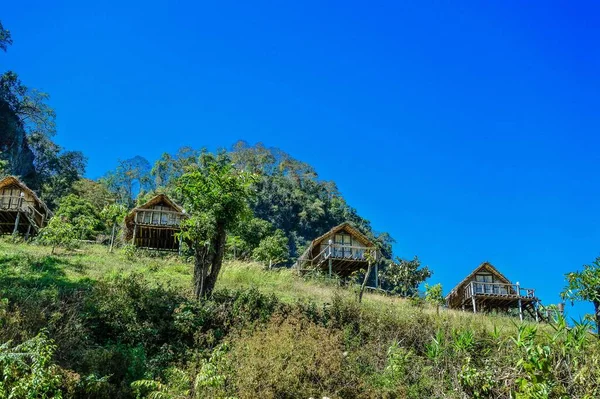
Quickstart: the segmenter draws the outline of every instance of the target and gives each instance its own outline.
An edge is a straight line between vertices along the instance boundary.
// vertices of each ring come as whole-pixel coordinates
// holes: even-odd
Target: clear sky
[[[151,161],[184,145],[213,148],[228,147],[239,139],[275,146],[315,166],[322,179],[335,180],[347,200],[380,231],[389,231],[397,241],[394,252],[404,257],[418,256],[435,271],[431,282],[442,282],[446,292],[482,261],[490,261],[512,280],[536,289],[545,304],[557,303],[566,273],[600,256],[600,188],[598,184],[600,107],[600,3],[593,1],[534,2],[512,1],[267,2],[126,1],[9,1],[2,5],[0,19],[13,34],[14,44],[7,54],[0,54],[0,70],[15,69],[26,85],[47,91],[58,116],[56,140],[67,149],[81,150],[89,157],[88,176],[97,178],[121,159],[142,155]],[[591,305],[577,308],[589,312]]]

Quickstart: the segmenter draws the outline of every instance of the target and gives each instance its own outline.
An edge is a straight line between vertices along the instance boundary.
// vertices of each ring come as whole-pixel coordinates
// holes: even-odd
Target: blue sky
[[[564,282],[563,275],[600,255],[600,189],[598,181],[600,108],[599,2],[454,2],[450,1],[376,2],[270,2],[118,1],[88,2],[59,0],[4,3],[0,20],[13,33],[14,44],[6,54],[0,54],[0,70],[15,69],[26,85],[48,91],[57,114],[58,142],[68,149],[82,150],[89,158],[88,175],[97,178],[120,160],[140,154],[151,161],[184,145],[209,148],[228,147],[239,139],[278,147],[315,166],[322,179],[335,180],[347,200],[380,231],[389,231],[397,241],[394,252],[404,257],[418,256],[435,271],[431,282],[443,282],[446,292],[482,261],[490,261],[512,280],[535,288],[545,304],[556,303]],[[590,311],[591,306],[580,306],[573,312]]]

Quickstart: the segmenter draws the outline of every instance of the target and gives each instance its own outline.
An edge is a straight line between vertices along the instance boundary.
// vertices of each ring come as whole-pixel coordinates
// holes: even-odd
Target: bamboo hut
[[[47,223],[52,214],[44,202],[29,188],[15,176],[9,176],[0,180],[0,234],[22,234],[27,238],[38,233]]]
[[[369,262],[374,263],[375,286],[378,287],[378,261],[382,258],[374,242],[356,228],[346,221],[321,236],[313,240],[305,251],[299,258],[294,266],[300,272],[308,270],[320,270],[328,272],[329,276],[335,275],[346,277],[355,272],[368,267]]]
[[[523,319],[523,312],[527,312],[538,321],[539,315],[538,308],[539,300],[535,295],[535,289],[521,287],[519,283],[513,284],[490,263],[484,262],[474,270],[456,286],[449,293],[446,297],[447,306],[452,309],[460,309],[470,311],[474,313],[480,312],[499,311],[507,312],[511,309],[518,309],[521,320]]]
[[[185,211],[164,194],[159,194],[146,203],[132,210],[125,218],[125,239],[132,242],[134,246],[141,248],[170,251],[177,251],[180,247],[180,242],[175,235],[180,229],[180,223],[186,216]]]

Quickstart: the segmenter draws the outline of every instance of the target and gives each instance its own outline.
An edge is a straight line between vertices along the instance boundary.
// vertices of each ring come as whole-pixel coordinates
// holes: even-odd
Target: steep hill
[[[38,396],[109,398],[157,397],[182,398],[298,398],[319,397],[342,398],[510,398],[591,398],[600,395],[600,350],[598,340],[581,327],[520,324],[513,319],[439,310],[418,302],[370,294],[358,305],[353,287],[339,287],[335,281],[297,276],[290,269],[267,270],[260,264],[231,262],[225,265],[213,298],[198,303],[190,297],[191,264],[175,256],[161,257],[126,249],[109,255],[103,246],[88,246],[52,257],[47,247],[11,243],[5,240],[0,243],[0,343],[11,342],[0,347],[1,396],[11,389],[21,392],[35,392]]]

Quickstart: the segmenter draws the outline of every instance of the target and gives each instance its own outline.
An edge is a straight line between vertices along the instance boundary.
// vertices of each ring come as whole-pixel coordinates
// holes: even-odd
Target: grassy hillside
[[[190,297],[192,265],[177,257],[159,257],[119,250],[110,255],[104,246],[87,246],[51,257],[49,248],[1,241],[0,246],[0,342],[8,342],[0,348],[0,396],[26,397],[24,392],[36,392],[38,396],[88,397],[279,398],[337,397],[341,398],[510,397],[535,398],[592,398],[600,396],[600,350],[597,340],[581,326],[570,330],[563,325],[538,326],[509,319],[436,309],[411,301],[367,293],[362,304],[357,304],[354,287],[339,287],[335,281],[319,278],[303,278],[286,269],[267,271],[258,263],[226,262],[213,299],[199,303]]]

